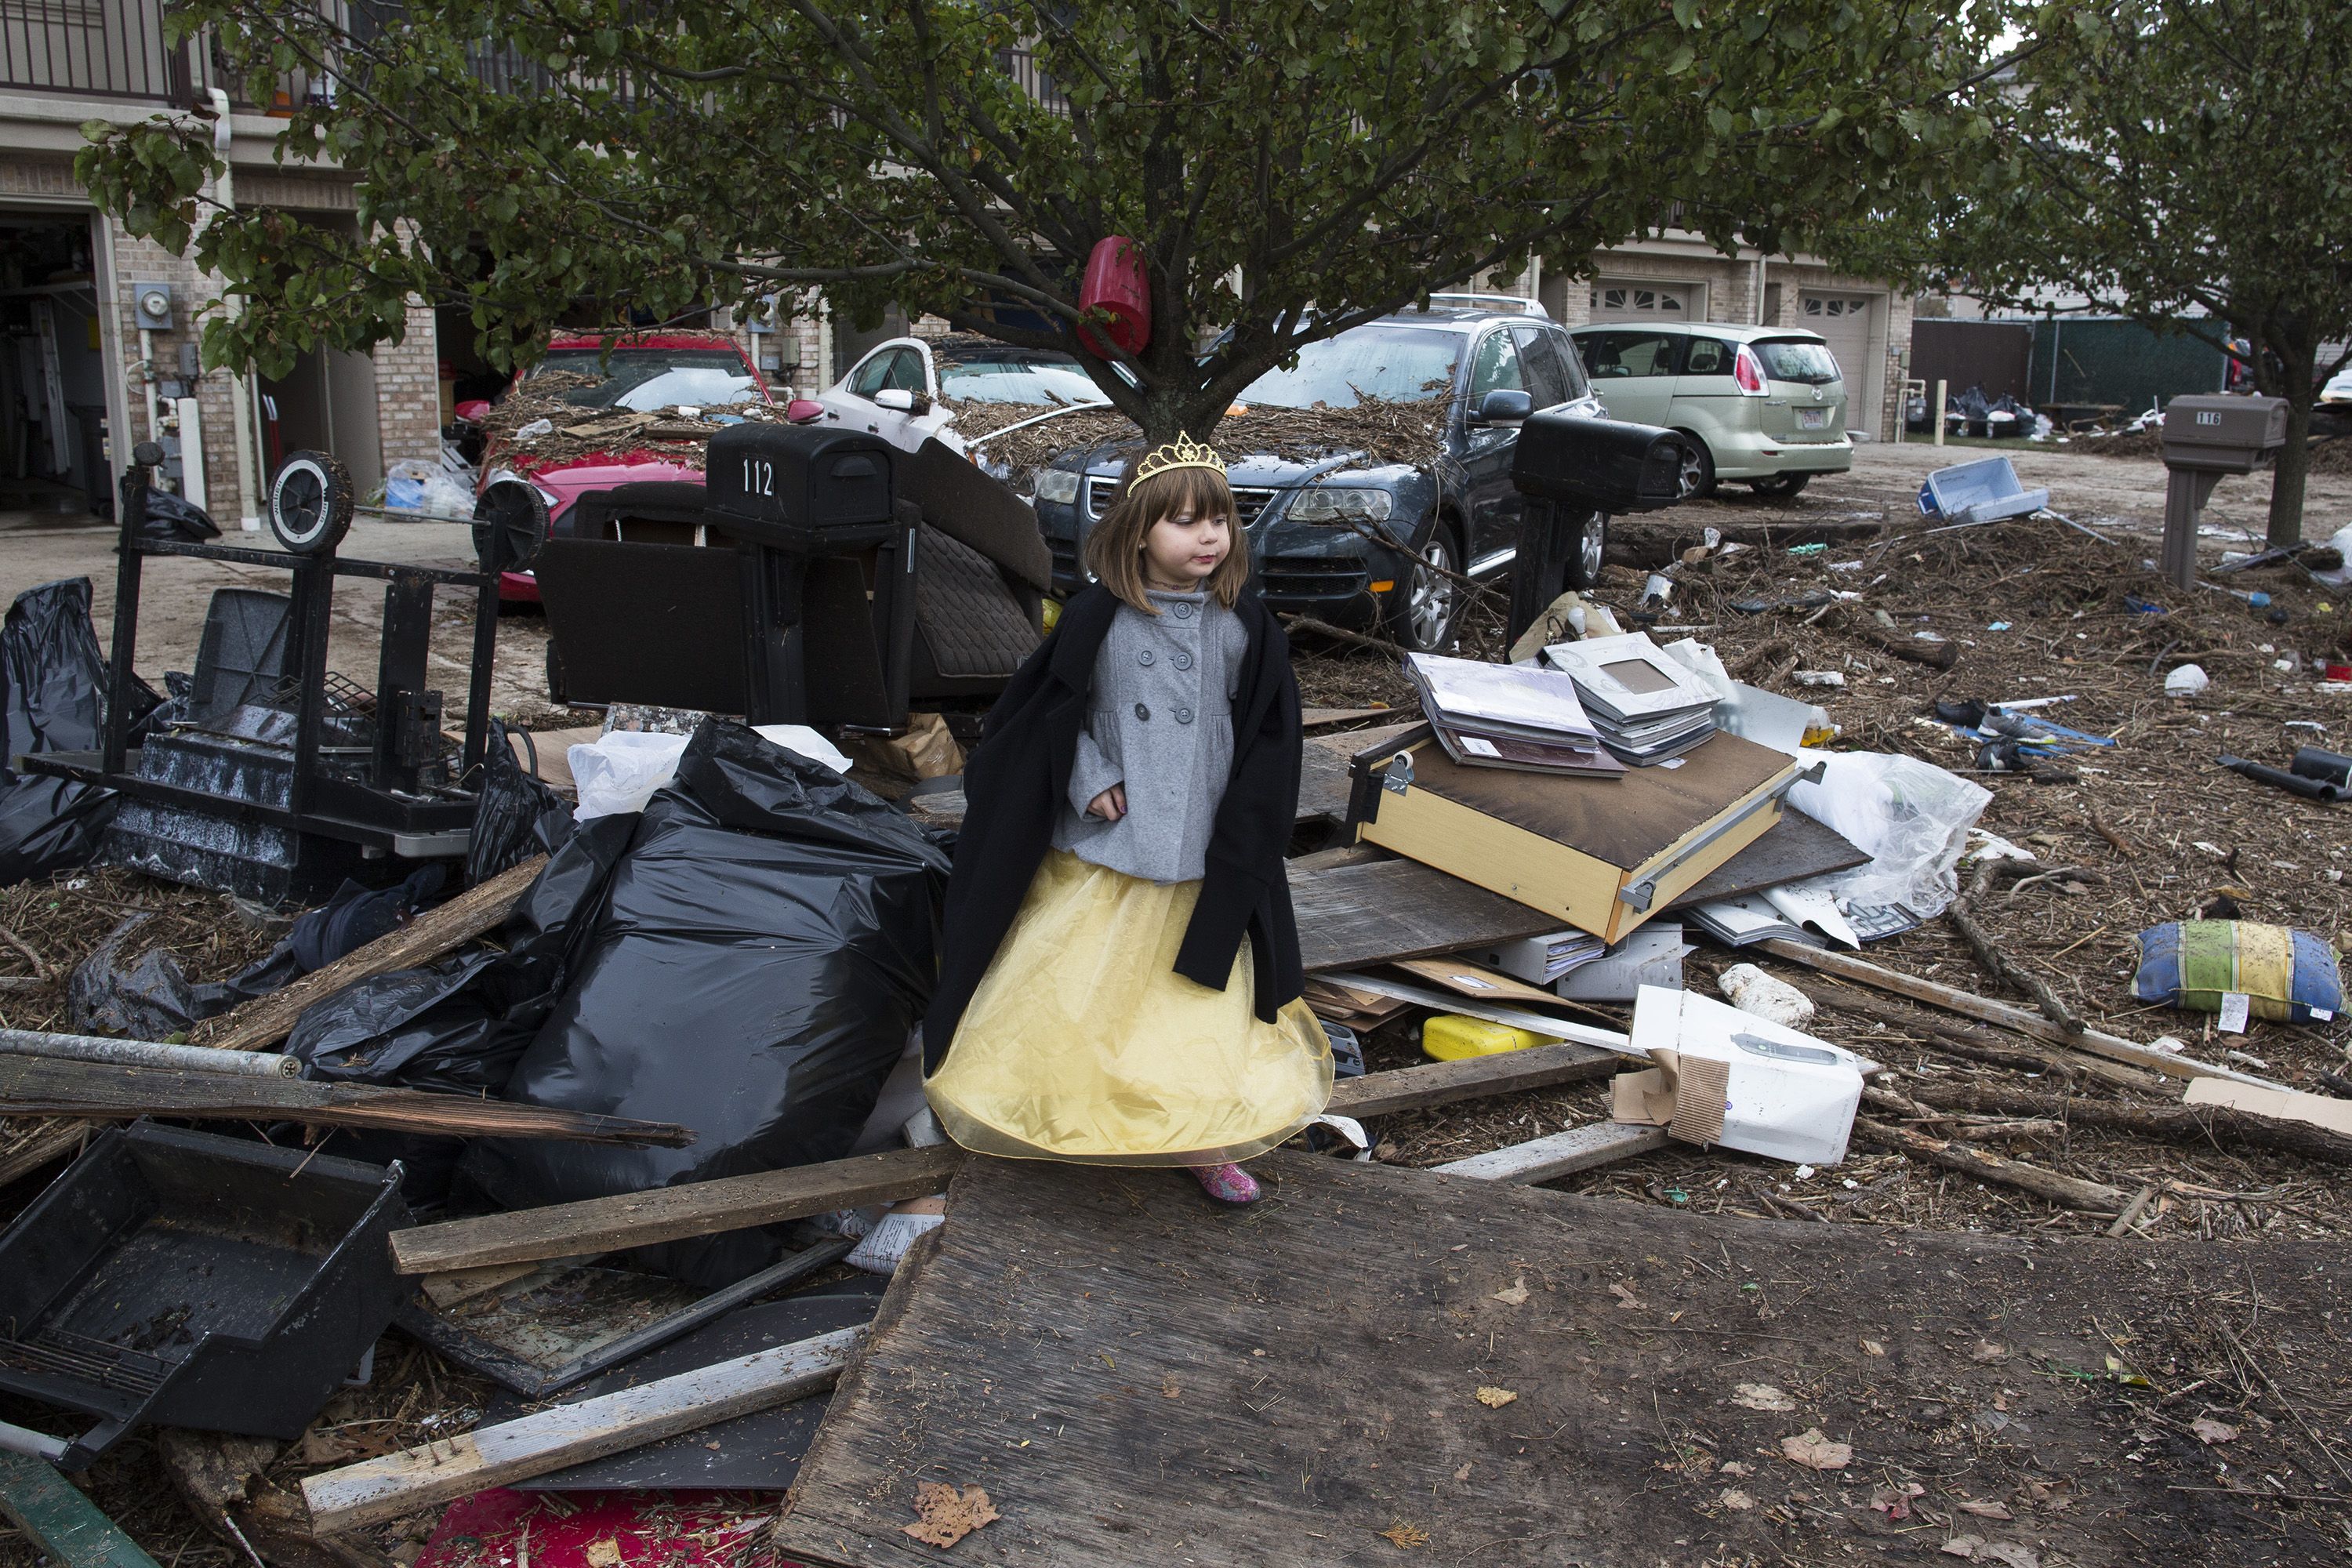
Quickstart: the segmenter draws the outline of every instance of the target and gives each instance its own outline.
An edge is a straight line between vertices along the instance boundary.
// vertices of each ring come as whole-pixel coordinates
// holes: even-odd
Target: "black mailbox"
[[[1518,429],[1512,474],[1513,484],[1524,495],[1574,509],[1621,515],[1662,510],[1679,501],[1683,438],[1663,428],[1557,412],[1532,415]]]
[[[746,423],[720,430],[709,442],[706,468],[709,523],[744,541],[802,554],[835,553],[883,543],[894,531],[894,448],[876,436],[814,427]]]
[[[2168,468],[2247,474],[2261,465],[2286,441],[2287,402],[2284,398],[2221,395],[2189,395],[2174,397],[2166,408],[2161,431],[2161,456]]]

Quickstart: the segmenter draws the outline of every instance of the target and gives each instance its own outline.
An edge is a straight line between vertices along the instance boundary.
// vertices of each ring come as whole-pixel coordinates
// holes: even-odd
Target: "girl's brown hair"
[[[1204,583],[1205,589],[1228,609],[1234,605],[1250,578],[1249,546],[1242,532],[1232,492],[1224,474],[1212,468],[1190,467],[1161,471],[1138,482],[1133,477],[1137,460],[1130,460],[1121,475],[1118,499],[1086,538],[1085,563],[1091,574],[1122,601],[1147,614],[1158,614],[1146,598],[1142,552],[1150,530],[1163,520],[1188,510],[1196,518],[1219,514],[1227,518],[1232,539],[1229,552]]]

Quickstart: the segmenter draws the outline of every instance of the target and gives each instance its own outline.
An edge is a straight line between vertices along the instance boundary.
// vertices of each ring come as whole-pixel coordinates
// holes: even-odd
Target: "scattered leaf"
[[[1400,1549],[1410,1549],[1426,1545],[1431,1538],[1426,1531],[1412,1523],[1400,1520],[1385,1531],[1377,1532]]]
[[[1174,1399],[1181,1397],[1181,1389],[1172,1373],[1163,1377],[1160,1386],[1160,1392],[1164,1398]]]
[[[1973,1559],[1979,1547],[1983,1544],[1982,1538],[1973,1534],[1962,1534],[1952,1538],[1944,1542],[1940,1550],[1942,1553],[1966,1559]]]
[[[616,1539],[608,1537],[590,1542],[584,1550],[584,1560],[589,1568],[617,1568],[622,1561],[622,1556]]]
[[[1813,1469],[1832,1470],[1843,1468],[1852,1459],[1853,1450],[1850,1445],[1831,1440],[1819,1427],[1813,1427],[1800,1435],[1782,1438],[1780,1446],[1783,1456],[1792,1462]]]
[[[1906,1482],[1897,1486],[1883,1487],[1874,1490],[1871,1506],[1873,1510],[1885,1514],[1890,1521],[1898,1521],[1912,1516],[1912,1500],[1925,1493],[1925,1488],[1916,1482]]]
[[[1791,1412],[1797,1408],[1797,1403],[1778,1387],[1766,1384],[1744,1383],[1738,1385],[1731,1403],[1753,1410],[1779,1413]]]
[[[1755,1506],[1755,1500],[1748,1492],[1737,1488],[1726,1488],[1719,1493],[1719,1500],[1726,1508],[1737,1510],[1752,1510]]]
[[[1517,1400],[1518,1396],[1515,1392],[1490,1385],[1485,1385],[1476,1389],[1475,1397],[1480,1403],[1491,1408],[1500,1408]]]
[[[1746,1477],[1753,1474],[1753,1467],[1740,1461],[1734,1460],[1724,1462],[1720,1468],[1723,1474],[1730,1476]]]
[[[1509,1306],[1517,1307],[1525,1303],[1528,1299],[1530,1294],[1524,1283],[1524,1278],[1516,1278],[1509,1288],[1493,1293],[1492,1299]]]
[[[2119,1382],[2126,1385],[2146,1387],[2153,1385],[2146,1376],[2132,1370],[2116,1356],[2110,1354],[2105,1357],[2105,1369]]]
[[[2209,1445],[2221,1444],[2236,1440],[2241,1435],[2240,1428],[2210,1418],[2199,1417],[2191,1422],[2191,1431],[2203,1442]]]
[[[1465,1461],[1459,1468],[1454,1472],[1454,1479],[1459,1483],[1466,1483],[1472,1474],[1473,1463]]]
[[[1992,1342],[1980,1340],[1971,1352],[1971,1361],[1979,1363],[2001,1363],[2009,1358],[2010,1352],[2007,1347]]]
[[[1873,1339],[1865,1338],[1860,1341],[1862,1350],[1868,1355],[1874,1357],[1881,1357],[1886,1354],[1885,1349],[1882,1342]]]
[[[1609,1287],[1611,1293],[1618,1298],[1621,1310],[1642,1309],[1644,1305],[1637,1297],[1633,1289],[1622,1282],[1616,1282]]]
[[[1983,1501],[1967,1500],[1958,1501],[1956,1505],[1960,1511],[1981,1517],[2005,1521],[2013,1519],[2014,1515],[2007,1506],[1997,1501]]]
[[[2036,1552],[2020,1543],[1987,1542],[1977,1549],[1977,1560],[1999,1563],[2009,1568],[2040,1568],[2040,1559]]]
[[[919,1541],[941,1549],[950,1548],[969,1533],[1000,1518],[983,1488],[974,1485],[960,1492],[954,1485],[925,1481],[917,1486],[914,1505],[919,1522],[902,1527],[903,1532]]]

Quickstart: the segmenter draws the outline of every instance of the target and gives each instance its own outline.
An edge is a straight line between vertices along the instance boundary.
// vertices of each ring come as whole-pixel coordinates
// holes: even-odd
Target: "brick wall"
[[[400,343],[379,343],[373,351],[383,458],[388,471],[394,462],[410,458],[438,463],[441,421],[436,324],[432,308],[412,298],[405,312],[405,336]]]

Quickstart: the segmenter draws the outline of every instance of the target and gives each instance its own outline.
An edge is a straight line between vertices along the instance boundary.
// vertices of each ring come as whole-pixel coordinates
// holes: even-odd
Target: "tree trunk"
[[[2267,526],[2267,542],[2273,548],[2300,543],[2303,537],[2303,512],[2309,458],[2309,434],[2315,393],[2306,366],[2298,384],[2291,371],[2286,396],[2288,401],[2285,442],[2274,458]]]

